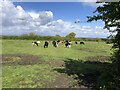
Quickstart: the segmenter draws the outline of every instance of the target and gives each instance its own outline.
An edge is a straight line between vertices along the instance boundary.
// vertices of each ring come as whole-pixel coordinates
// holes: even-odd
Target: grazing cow
[[[71,43],[73,42],[66,40],[65,43],[65,47],[66,47],[70,48],[72,44]]]
[[[40,43],[40,41],[37,41],[37,43]]]
[[[65,41],[60,41],[60,43],[65,43]]]
[[[40,42],[40,41],[33,41],[32,44],[34,47],[35,45],[38,46]]]
[[[45,40],[44,47],[44,48],[48,48],[49,43],[46,41]]]
[[[85,45],[85,43],[84,42],[80,42],[80,44]]]
[[[52,43],[54,47],[58,47],[58,43],[55,41],[52,42]]]
[[[76,44],[78,44],[76,40],[75,43]]]
[[[39,41],[33,41],[32,44],[34,47],[36,45],[37,47],[40,42],[41,41]]]

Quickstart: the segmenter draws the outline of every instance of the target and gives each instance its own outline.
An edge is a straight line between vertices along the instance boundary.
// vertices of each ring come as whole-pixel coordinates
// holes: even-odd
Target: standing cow
[[[76,40],[75,43],[76,44],[78,44]]]
[[[48,48],[49,43],[46,41],[45,40],[44,47],[44,48]]]
[[[52,43],[54,47],[58,47],[58,43],[55,41],[52,42]]]
[[[72,44],[72,42],[67,40],[65,42],[65,47],[66,47],[70,48]]]

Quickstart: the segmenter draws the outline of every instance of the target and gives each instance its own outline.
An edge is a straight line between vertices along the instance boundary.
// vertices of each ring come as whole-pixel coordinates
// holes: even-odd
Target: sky
[[[1,31],[0,35],[20,35],[27,34],[31,32],[33,32],[37,34],[37,35],[48,36],[48,35],[53,36],[58,35],[65,36],[71,32],[75,32],[76,33],[76,37],[99,38],[105,38],[110,35],[109,31],[105,29],[103,29],[104,23],[101,21],[93,22],[89,23],[85,21],[87,21],[87,16],[91,16],[94,15],[93,13],[98,5],[96,3],[90,2],[13,2],[8,0],[0,1],[0,18],[2,22],[1,24],[2,28],[2,33]],[[80,23],[75,23],[75,21],[80,21]]]

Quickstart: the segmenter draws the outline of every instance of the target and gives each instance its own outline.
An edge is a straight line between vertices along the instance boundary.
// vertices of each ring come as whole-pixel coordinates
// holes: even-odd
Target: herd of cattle
[[[67,40],[63,41],[57,40],[59,41],[53,41],[50,43],[54,46],[52,47],[58,47],[59,42],[60,43],[64,43],[66,48],[68,47],[69,48],[72,46],[72,42]],[[40,42],[41,41],[33,41],[32,44],[34,46],[38,46]],[[45,41],[43,46],[44,48],[48,48],[49,44],[49,42],[47,41]],[[79,42],[75,41],[75,44],[80,44],[85,45],[85,42]]]

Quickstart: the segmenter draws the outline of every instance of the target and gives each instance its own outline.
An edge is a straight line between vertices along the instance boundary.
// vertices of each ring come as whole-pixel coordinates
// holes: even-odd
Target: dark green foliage
[[[105,89],[111,88],[115,90],[120,90],[120,1],[118,2],[106,2],[103,6],[99,6],[94,13],[96,13],[97,11],[98,15],[95,15],[91,17],[88,17],[88,22],[94,21],[101,20],[105,22],[105,24],[104,28],[106,28],[110,31],[115,32],[117,33],[112,40],[114,51],[114,53],[111,60],[112,60],[112,66],[111,68],[107,68],[109,69],[103,73],[105,74],[101,76],[101,81],[99,82],[102,82],[102,87],[107,88]],[[110,28],[112,27],[116,28],[113,30]]]
[[[0,37],[1,39],[5,39],[9,40],[7,39],[18,40],[66,40],[79,41],[93,41],[97,42],[101,41],[105,41],[105,42],[109,40],[106,38],[78,38],[78,37],[70,39],[71,38],[62,37],[57,35],[55,36],[41,36],[35,35],[34,37],[32,36],[33,37],[26,35],[22,35],[20,36],[2,36]]]

